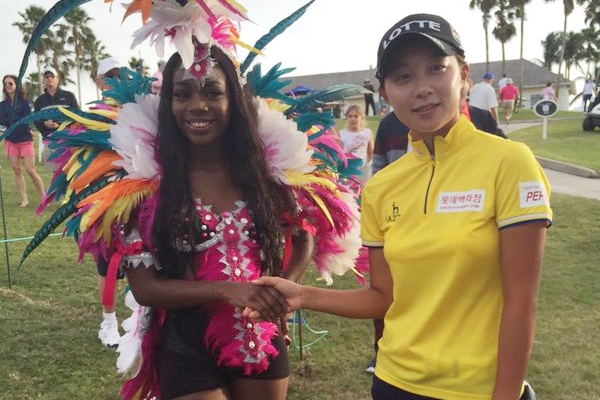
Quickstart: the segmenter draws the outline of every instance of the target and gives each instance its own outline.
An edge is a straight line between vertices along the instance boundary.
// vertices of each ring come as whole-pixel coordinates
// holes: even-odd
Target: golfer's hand
[[[301,300],[302,286],[289,280],[276,277],[262,277],[252,283],[259,286],[267,286],[275,289],[286,299],[288,307],[287,312],[291,312],[301,308]],[[242,315],[252,319],[264,319],[269,316],[263,315],[260,311],[247,306]]]

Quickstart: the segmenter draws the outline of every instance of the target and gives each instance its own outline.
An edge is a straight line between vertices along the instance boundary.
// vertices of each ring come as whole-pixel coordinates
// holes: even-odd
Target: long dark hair
[[[9,97],[5,87],[4,86],[4,82],[6,78],[10,78],[14,80],[15,84],[16,85],[18,78],[16,75],[8,74],[3,77],[2,81],[3,87],[3,93],[4,99],[8,99]],[[26,99],[26,93],[24,87],[21,85],[18,92],[15,95],[14,101],[17,101],[21,99]]]
[[[230,120],[226,134],[227,138],[223,156],[230,160],[229,168],[234,181],[250,211],[255,225],[256,239],[261,248],[262,274],[281,275],[281,258],[280,245],[282,241],[280,218],[284,211],[293,209],[291,195],[274,182],[268,171],[264,148],[258,134],[258,120],[256,108],[251,95],[240,83],[236,68],[231,59],[219,47],[213,46],[210,51],[211,57],[221,68],[226,78],[230,103]],[[173,76],[181,64],[181,56],[176,52],[168,61],[163,72],[163,82],[158,116],[159,120],[157,157],[162,168],[163,176],[160,183],[157,213],[153,227],[153,244],[164,275],[171,277],[183,277],[188,269],[192,270],[193,252],[177,250],[173,243],[179,238],[186,237],[192,247],[199,241],[197,228],[201,224],[193,206],[193,199],[187,179],[187,158],[188,140],[178,129],[171,108],[173,93]]]

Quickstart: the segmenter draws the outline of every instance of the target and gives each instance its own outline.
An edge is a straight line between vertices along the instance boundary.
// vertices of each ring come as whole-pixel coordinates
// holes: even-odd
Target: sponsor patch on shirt
[[[436,212],[441,213],[475,211],[482,211],[483,209],[485,194],[485,190],[481,189],[474,189],[469,191],[457,192],[443,192],[439,195],[436,207]]]
[[[527,182],[519,182],[519,191],[520,207],[525,208],[548,205],[549,201],[545,186],[542,182],[538,181],[531,181]]]

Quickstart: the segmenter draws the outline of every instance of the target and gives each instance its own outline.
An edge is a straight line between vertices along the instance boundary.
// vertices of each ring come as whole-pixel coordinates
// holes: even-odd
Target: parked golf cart
[[[594,101],[588,109],[589,111],[586,115],[582,123],[582,129],[585,131],[594,131],[596,127],[600,127],[600,96],[596,96]]]

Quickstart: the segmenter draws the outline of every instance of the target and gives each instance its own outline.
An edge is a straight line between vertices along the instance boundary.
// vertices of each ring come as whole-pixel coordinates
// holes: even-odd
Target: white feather
[[[109,140],[116,152],[121,156],[122,160],[115,162],[116,166],[124,168],[129,174],[126,178],[133,179],[152,179],[158,176],[160,168],[155,158],[156,137],[158,129],[158,107],[160,99],[159,95],[147,95],[145,96],[136,96],[136,102],[124,104],[118,114],[116,125],[111,126],[111,136]]]
[[[355,199],[350,193],[340,193],[340,198],[346,203],[350,210],[350,218],[353,222],[351,229],[342,236],[336,236],[334,240],[341,252],[333,254],[327,254],[325,257],[326,260],[324,264],[329,269],[326,271],[321,271],[321,276],[329,286],[333,283],[333,274],[340,276],[344,275],[349,270],[355,266],[362,244],[360,233],[360,211]]]
[[[141,358],[141,348],[143,332],[141,328],[141,319],[144,311],[142,306],[137,303],[131,291],[128,291],[125,297],[125,303],[132,311],[131,316],[122,322],[122,326],[126,333],[121,337],[116,351],[119,353],[116,364],[119,374],[125,374],[132,370],[136,365],[139,369],[139,362]]]
[[[149,38],[150,44],[155,46],[157,54],[161,58],[164,53],[164,43],[166,37],[170,37],[174,32],[173,42],[182,59],[183,66],[187,69],[192,65],[194,53],[192,39],[193,35],[202,43],[209,43],[212,35],[212,28],[208,22],[208,16],[202,7],[196,2],[189,2],[183,7],[174,0],[166,0],[162,1],[154,1],[151,9],[150,20],[143,26],[134,32],[131,49]],[[218,17],[222,16],[235,21],[240,21],[246,19],[222,6],[217,0],[204,0],[214,14]]]
[[[310,165],[310,160],[313,153],[308,147],[308,140],[307,135],[303,132],[299,131],[295,122],[286,118],[283,113],[269,108],[266,102],[260,98],[256,98],[256,102],[259,119],[259,134],[265,148],[270,174],[282,183],[289,184],[284,170],[294,170],[309,173],[315,168]]]

